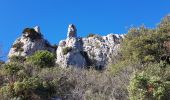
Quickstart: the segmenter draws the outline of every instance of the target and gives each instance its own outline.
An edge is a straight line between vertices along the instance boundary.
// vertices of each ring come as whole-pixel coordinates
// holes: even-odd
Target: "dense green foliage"
[[[65,47],[65,49],[64,47],[62,51],[63,53],[65,55],[71,51],[72,49],[72,47]]]
[[[4,65],[0,72],[1,72],[0,74],[3,81],[4,82],[0,84],[0,96],[1,100],[15,99],[20,100],[47,100],[50,96],[51,98],[52,93],[56,93],[55,92],[51,92],[52,90],[53,89],[49,89],[48,85],[44,84],[45,83],[50,82],[45,80],[44,80],[40,77],[38,77],[38,73],[42,71],[40,69],[32,68],[34,67],[30,64],[24,64],[22,65],[18,63],[11,62]]]
[[[132,100],[168,100],[170,97],[170,19],[169,17],[165,17],[161,22],[155,29],[151,29],[147,28],[144,26],[142,26],[138,28],[131,28],[125,36],[125,37],[121,43],[120,52],[119,50],[118,55],[114,56],[113,57],[113,63],[111,67],[110,66],[110,71],[115,74],[122,72],[125,69],[132,69],[131,77],[128,83],[127,82],[128,87],[126,87],[129,93],[129,99]]]
[[[11,62],[18,62],[22,63],[27,59],[25,57],[21,56],[13,56],[9,58]]]
[[[51,67],[55,65],[55,58],[54,54],[51,53],[47,51],[37,51],[35,54],[27,58],[27,62],[31,62],[31,63],[40,67]]]
[[[165,17],[160,24],[156,29],[150,29],[146,28],[143,26],[139,28],[132,28],[125,37],[125,38],[122,43],[121,51],[120,52],[122,56],[121,60],[116,64],[117,66],[121,68],[120,66],[122,62],[128,62],[127,66],[125,67],[132,66],[136,70],[134,74],[136,74],[131,79],[130,84],[128,89],[129,91],[129,98],[132,100],[168,100],[170,97],[170,79],[169,81],[170,73],[170,58],[169,60],[170,54],[170,44],[169,46],[170,40],[170,20],[167,20],[167,17]]]
[[[166,47],[164,45],[165,41],[169,41],[170,39],[170,34],[162,33],[161,34],[160,29],[152,30],[154,29],[147,29],[143,27],[139,28],[134,28],[130,30],[123,42],[122,47],[122,52],[125,59],[129,59],[130,61],[139,62],[142,64],[149,62],[159,62],[161,57],[167,53]]]
[[[162,67],[162,65],[158,64],[151,64],[146,67],[146,69],[139,73],[138,74],[136,73],[130,82],[129,91],[130,99],[135,100],[153,100],[168,100],[170,97],[170,66]]]

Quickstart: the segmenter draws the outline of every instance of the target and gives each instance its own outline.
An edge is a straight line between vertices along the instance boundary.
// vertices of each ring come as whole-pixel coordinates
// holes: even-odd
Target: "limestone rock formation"
[[[72,37],[77,37],[77,30],[75,26],[76,25],[70,24],[68,28],[67,38],[68,36],[69,38]]]
[[[117,55],[117,52],[120,46],[121,41],[124,37],[124,35],[112,34],[110,34],[106,36],[101,36],[93,34],[88,36],[89,37],[83,38],[77,37],[77,30],[75,26],[76,25],[70,24],[68,28],[67,38],[64,40],[60,41],[57,49],[51,46],[49,42],[43,38],[42,33],[41,35],[40,27],[37,26],[33,28],[26,28],[22,33],[21,37],[20,37],[15,41],[10,50],[9,54],[9,58],[14,55],[19,56],[29,56],[31,55],[38,50],[47,50],[51,52],[56,53],[56,63],[62,67],[67,67],[72,66],[82,68],[90,66],[94,66],[99,69],[104,68],[108,63],[112,61],[112,59],[113,55]]]
[[[86,61],[82,54],[81,53],[82,49],[83,51],[83,46],[82,42],[80,38],[77,38],[77,31],[76,27],[72,24],[70,24],[68,28],[67,39],[65,40],[60,41],[57,51],[56,50],[57,59],[56,63],[57,63],[62,67],[74,66],[75,67],[81,67],[81,68],[86,66]]]
[[[94,66],[100,69],[100,68],[104,68],[111,60],[113,55],[117,55],[117,51],[120,45],[121,40],[123,39],[123,35],[114,34],[110,34],[106,36],[102,36],[96,35],[89,37],[85,38],[81,38],[77,37],[76,31],[77,31],[75,26],[72,24],[70,24],[68,30],[67,39],[65,40],[60,41],[57,51],[56,50],[57,59],[56,63],[57,63],[61,66],[65,67],[72,66],[81,67]]]
[[[123,35],[114,34],[110,34],[106,36],[104,36],[94,35],[94,36],[86,38],[83,38],[83,51],[86,52],[90,60],[91,65],[95,66],[100,69],[107,65],[110,61],[111,62],[113,55],[117,55],[117,52],[120,46],[120,43],[123,38]]]
[[[57,63],[62,67],[70,67],[68,66],[80,67],[82,68],[86,66],[86,60],[81,53],[82,49],[83,51],[82,44],[82,43],[80,39],[78,38],[67,38],[66,40],[62,40],[59,44],[57,51],[56,50],[57,55],[57,59],[56,63]]]
[[[38,50],[47,50],[53,52],[55,52],[55,48],[52,47],[48,41],[44,39],[42,33],[41,35],[40,28],[37,26],[33,28],[28,28],[24,29],[24,31],[22,33],[21,37],[18,38],[13,44],[9,52],[8,56],[9,58],[14,55],[19,56],[29,56],[31,55]]]

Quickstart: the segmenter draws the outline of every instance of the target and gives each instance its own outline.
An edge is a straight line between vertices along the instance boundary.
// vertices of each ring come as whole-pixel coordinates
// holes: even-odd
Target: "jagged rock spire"
[[[77,30],[75,26],[76,25],[70,24],[68,28],[67,38],[68,37],[69,38],[73,37],[77,37]]]
[[[39,26],[35,26],[34,29],[37,33],[41,33],[40,28]]]

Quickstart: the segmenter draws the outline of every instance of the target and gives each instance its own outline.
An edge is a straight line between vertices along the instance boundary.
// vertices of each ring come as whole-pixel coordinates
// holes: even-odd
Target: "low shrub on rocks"
[[[65,55],[71,51],[72,51],[72,47],[65,47],[65,49],[64,47],[62,51],[63,53]]]

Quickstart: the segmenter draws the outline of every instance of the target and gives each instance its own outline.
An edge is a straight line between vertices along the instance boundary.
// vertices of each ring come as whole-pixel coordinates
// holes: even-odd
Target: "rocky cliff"
[[[83,67],[94,66],[98,68],[104,68],[111,60],[113,56],[117,54],[117,50],[119,49],[121,40],[123,39],[124,35],[112,34],[110,34],[106,36],[101,36],[93,34],[90,34],[89,36],[85,38],[77,37],[77,30],[75,25],[71,24],[68,28],[67,38],[65,40],[61,40],[59,43],[57,48],[53,47],[48,41],[44,39],[39,27],[37,26],[33,28],[26,28],[22,33],[21,37],[18,38],[14,43],[11,48],[8,56],[11,57],[14,55],[19,56],[29,56],[31,55],[38,50],[47,50],[53,53],[56,53],[56,63],[60,65],[62,67],[67,67],[71,66],[78,67]]]
[[[31,55],[38,50],[47,50],[51,52],[55,52],[55,48],[51,46],[49,42],[43,38],[43,36],[40,31],[40,28],[37,26],[33,28],[25,28],[23,31],[21,36],[17,39],[16,40],[13,44],[9,52],[8,56],[10,59],[10,57],[15,55],[16,56],[29,56]]]

